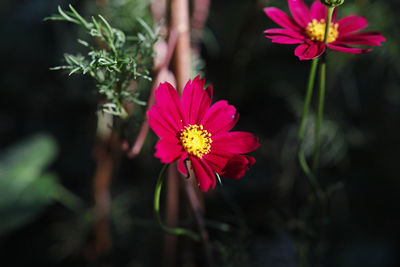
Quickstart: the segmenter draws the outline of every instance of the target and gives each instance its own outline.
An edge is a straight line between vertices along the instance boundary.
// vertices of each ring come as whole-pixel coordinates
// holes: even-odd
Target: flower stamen
[[[192,125],[188,124],[190,125],[184,127],[184,128],[180,133],[179,137],[181,144],[186,152],[191,155],[201,158],[206,154],[210,153],[212,140],[211,137],[211,133],[204,129],[202,125]]]
[[[323,42],[324,40],[326,26],[326,22],[324,18],[319,21],[317,19],[313,19],[312,22],[308,23],[308,25],[305,31],[306,31],[307,36],[313,41]],[[338,28],[339,26],[338,22],[333,24],[331,24],[327,38],[328,38],[327,43],[330,43],[335,41],[339,34]]]

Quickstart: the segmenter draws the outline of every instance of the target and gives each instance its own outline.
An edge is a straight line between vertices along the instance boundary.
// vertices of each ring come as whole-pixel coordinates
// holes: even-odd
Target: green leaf
[[[89,47],[89,43],[83,40],[79,39],[77,40],[78,42],[79,43],[86,47]]]
[[[220,185],[222,186],[222,183],[221,178],[219,174],[215,172],[215,175]]]
[[[69,76],[70,76],[76,72],[77,72],[82,69],[79,67],[78,67],[74,68],[74,69],[70,71]]]
[[[57,153],[57,146],[55,141],[51,136],[44,134],[40,134],[22,141],[5,151],[0,157],[0,216],[1,220],[0,227],[0,235],[31,221],[45,206],[52,202],[52,194],[54,194],[55,185],[57,182],[53,174],[45,173],[43,175],[43,170],[53,161]]]
[[[143,27],[145,29],[152,39],[154,39],[158,36],[157,35],[150,27],[145,21],[140,18],[137,18],[137,20]]]
[[[71,11],[72,11],[75,16],[81,23],[85,28],[90,29],[91,27],[87,21],[81,16],[80,15],[73,7],[70,3],[69,7]]]
[[[108,36],[112,39],[114,38],[114,35],[112,27],[110,25],[104,17],[99,14],[98,16],[103,22],[107,29]]]
[[[145,101],[140,100],[137,98],[132,98],[132,101],[137,104],[142,106],[146,106],[147,102]]]
[[[18,194],[3,196],[0,205],[0,215],[1,219],[0,230],[0,236],[5,233],[17,228],[32,221],[45,207],[53,202],[52,197],[53,192],[57,185],[57,183],[54,175],[47,173],[37,178]]]
[[[60,70],[67,69],[71,69],[71,67],[69,66],[58,66],[49,68],[51,70]]]
[[[68,21],[78,24],[79,24],[79,21],[72,18],[65,13],[59,5],[58,7],[58,11],[62,17],[63,17]]]

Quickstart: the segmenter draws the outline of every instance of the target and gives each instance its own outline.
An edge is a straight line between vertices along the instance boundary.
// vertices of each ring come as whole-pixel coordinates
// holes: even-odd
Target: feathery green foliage
[[[55,20],[66,21],[77,24],[84,27],[90,37],[90,42],[85,40],[77,39],[78,43],[88,48],[87,56],[79,55],[64,54],[66,65],[50,68],[53,70],[68,70],[70,75],[75,73],[80,74],[88,74],[96,80],[96,85],[99,93],[105,96],[107,102],[101,106],[102,111],[123,118],[127,116],[127,114],[123,107],[124,104],[134,102],[140,105],[145,105],[146,102],[139,100],[139,94],[140,90],[136,90],[135,86],[131,86],[133,81],[140,79],[151,81],[150,72],[152,66],[153,54],[153,45],[158,37],[157,30],[154,30],[141,19],[137,18],[137,22],[141,27],[143,31],[136,34],[136,36],[126,36],[124,32],[111,26],[103,16],[99,15],[97,19],[91,16],[91,21],[86,20],[69,4],[70,11],[65,11],[60,7],[57,8],[59,13],[45,19],[48,20]]]

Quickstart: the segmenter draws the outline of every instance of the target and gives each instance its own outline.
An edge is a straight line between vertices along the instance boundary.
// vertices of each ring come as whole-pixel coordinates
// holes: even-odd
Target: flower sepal
[[[343,4],[344,2],[344,0],[320,0],[322,4],[323,4],[329,7],[337,7]]]

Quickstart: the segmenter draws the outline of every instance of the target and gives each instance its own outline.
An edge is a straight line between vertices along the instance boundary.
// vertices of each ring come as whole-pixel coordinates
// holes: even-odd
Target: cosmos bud
[[[342,5],[344,2],[344,0],[320,0],[322,4],[323,4],[330,7],[336,7]]]

